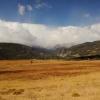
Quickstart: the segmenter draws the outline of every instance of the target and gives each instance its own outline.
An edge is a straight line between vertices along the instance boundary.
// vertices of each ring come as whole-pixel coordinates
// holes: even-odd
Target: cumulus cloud
[[[72,26],[60,27],[52,28],[48,26],[39,24],[31,24],[23,23],[13,22],[9,22],[1,20],[0,21],[0,42],[7,42],[16,43],[20,43],[32,46],[39,46],[48,48],[55,47],[57,45],[66,46],[66,47],[70,45],[70,46],[74,44],[78,44],[82,43],[87,42],[98,40],[100,39],[100,24],[94,24],[89,26],[81,27]]]
[[[34,45],[35,42],[34,42],[36,38],[37,37],[35,37],[31,34],[30,33],[27,29],[24,28],[22,24],[15,22],[16,23],[12,22],[0,21],[0,42],[5,42],[18,43],[30,45]]]
[[[24,5],[18,4],[18,10],[19,14],[23,16],[25,13],[25,11],[26,7]]]

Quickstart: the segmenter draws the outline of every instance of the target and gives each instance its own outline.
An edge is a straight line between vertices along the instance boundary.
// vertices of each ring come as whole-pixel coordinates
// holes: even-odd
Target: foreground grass
[[[5,61],[3,62],[4,61],[0,62],[0,100],[100,100],[100,62],[98,61],[58,61],[33,61],[32,63],[29,61]]]
[[[65,76],[59,77],[53,77],[45,79],[39,80],[22,80],[4,81],[0,81],[0,100],[100,100],[100,74],[99,72],[95,72],[90,74],[70,77],[70,78]]]

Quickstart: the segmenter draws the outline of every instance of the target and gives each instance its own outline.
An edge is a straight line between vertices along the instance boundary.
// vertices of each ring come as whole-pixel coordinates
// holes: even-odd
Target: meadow
[[[32,59],[34,60],[11,60],[13,61],[8,60],[4,60],[0,61],[0,100],[100,100],[100,61],[98,60],[93,60],[75,61],[55,60],[36,60]]]

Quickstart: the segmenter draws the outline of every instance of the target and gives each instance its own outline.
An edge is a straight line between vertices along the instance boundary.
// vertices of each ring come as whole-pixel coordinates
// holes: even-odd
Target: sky
[[[43,24],[55,26],[61,26],[72,25],[76,25],[81,26],[90,24],[95,23],[99,21],[100,23],[100,0],[0,0],[0,18],[6,20],[11,21],[28,22],[39,24]],[[23,11],[22,12],[20,11],[19,10],[19,9]]]
[[[53,47],[57,45],[61,45],[68,46],[75,44],[79,44],[85,42],[93,41],[98,40],[100,39],[100,0],[0,0],[0,42],[14,42],[21,43],[29,45],[36,45],[44,47]]]

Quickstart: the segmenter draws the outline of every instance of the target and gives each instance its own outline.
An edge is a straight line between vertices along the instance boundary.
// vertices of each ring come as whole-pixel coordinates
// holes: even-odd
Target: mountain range
[[[71,47],[68,48],[64,47],[55,48],[51,49],[47,49],[39,47],[34,46],[32,47],[20,44],[14,43],[0,43],[0,60],[7,60],[12,59],[10,60],[17,59],[65,59],[69,60],[73,59],[77,60],[82,59],[100,59],[100,41],[96,41],[92,42],[88,42],[81,44],[75,45]]]
[[[58,48],[56,52],[57,52],[57,56],[61,57],[59,58],[63,58],[66,59],[64,58],[69,59],[100,59],[100,41],[96,41],[92,42],[88,42],[81,44],[75,45],[69,48],[64,48],[66,47],[60,48]]]
[[[52,50],[42,48],[38,47],[32,47],[20,44],[14,43],[0,43],[0,58],[1,60],[10,59],[47,59],[52,57],[52,55],[55,55],[51,53],[53,53]]]

